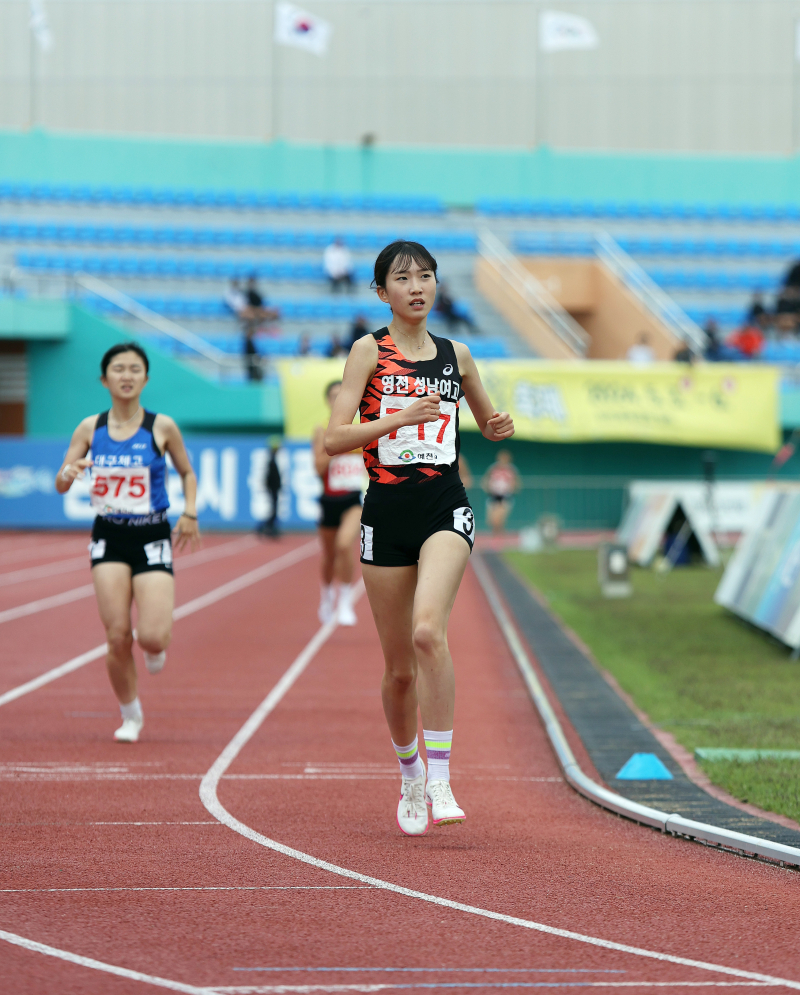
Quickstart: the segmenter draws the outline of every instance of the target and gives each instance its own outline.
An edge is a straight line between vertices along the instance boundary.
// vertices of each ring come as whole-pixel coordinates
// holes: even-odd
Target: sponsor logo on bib
[[[410,450],[403,450],[399,455],[400,459],[405,462],[409,462],[415,459],[415,454]]]
[[[448,376],[452,374],[453,370],[453,365],[449,364],[443,368],[443,374],[444,376]]]

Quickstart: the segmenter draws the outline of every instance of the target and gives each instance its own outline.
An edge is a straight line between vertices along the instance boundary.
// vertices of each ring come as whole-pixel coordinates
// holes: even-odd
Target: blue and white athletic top
[[[135,435],[123,441],[114,441],[108,433],[108,410],[98,416],[92,440],[91,453],[93,461],[91,480],[91,504],[98,515],[130,520],[142,518],[166,511],[169,505],[166,487],[167,470],[165,457],[156,444],[153,433],[155,413],[145,411],[144,420]]]

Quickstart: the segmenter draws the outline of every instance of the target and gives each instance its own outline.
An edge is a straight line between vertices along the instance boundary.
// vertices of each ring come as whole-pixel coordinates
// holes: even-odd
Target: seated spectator
[[[757,290],[753,295],[747,316],[747,324],[752,325],[762,325],[764,318],[768,313],[763,301],[763,293]]]
[[[341,338],[337,335],[333,335],[331,339],[328,354],[330,358],[346,357],[350,350],[342,343]]]
[[[784,280],[784,287],[800,287],[800,260],[796,260],[790,268]]]
[[[253,323],[253,327],[264,322],[276,320],[279,316],[279,310],[273,307],[269,307],[265,299],[259,291],[255,274],[248,279],[246,291],[248,310],[247,320]]]
[[[673,354],[673,361],[690,365],[694,365],[697,358],[694,352],[687,343],[683,343]]]
[[[325,248],[323,255],[323,268],[330,282],[332,291],[337,292],[342,285],[346,285],[351,292],[355,288],[354,269],[350,253],[341,237],[336,237],[333,242]]]
[[[784,339],[794,338],[797,333],[797,321],[798,317],[795,312],[785,311],[776,315],[775,324],[775,329],[779,338]]]
[[[726,344],[737,349],[746,357],[752,359],[759,353],[763,346],[764,342],[764,336],[761,330],[758,326],[748,324],[735,332],[726,340]]]
[[[634,365],[646,366],[655,362],[655,354],[650,344],[650,336],[645,330],[639,334],[637,342],[628,349],[627,356],[627,360]]]
[[[361,338],[369,334],[369,327],[366,318],[362,315],[357,315],[354,320],[350,332],[350,348]]]
[[[719,327],[717,321],[712,317],[708,317],[703,328],[706,338],[706,343],[704,353],[705,359],[712,362],[719,361],[721,344]]]
[[[458,306],[450,294],[447,286],[443,281],[437,289],[434,309],[445,321],[450,332],[454,331],[460,324],[464,324],[472,332],[477,331],[474,323],[470,316]]]

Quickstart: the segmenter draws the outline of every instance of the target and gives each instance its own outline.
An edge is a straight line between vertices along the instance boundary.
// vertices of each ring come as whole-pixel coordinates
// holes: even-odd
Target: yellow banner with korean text
[[[622,362],[558,362],[527,360],[490,360],[477,362],[481,377],[496,410],[508,410],[515,420],[516,438],[551,442],[608,441],[632,441],[775,452],[780,445],[779,394],[779,371],[774,367],[752,364],[655,364],[644,367]],[[316,426],[326,426],[329,414],[324,397],[325,386],[343,375],[343,359],[297,359],[280,361],[277,366],[281,381],[285,435],[292,439],[310,439]],[[476,422],[462,400],[460,423],[463,431],[477,430]]]
[[[481,377],[496,410],[508,410],[515,420],[516,438],[543,441],[632,441],[775,452],[781,440],[779,413],[779,371],[771,366],[703,363],[693,366],[669,363],[638,366],[629,363],[600,361],[564,362],[498,360],[478,363]],[[461,417],[462,429],[478,430],[473,418],[464,406]]]

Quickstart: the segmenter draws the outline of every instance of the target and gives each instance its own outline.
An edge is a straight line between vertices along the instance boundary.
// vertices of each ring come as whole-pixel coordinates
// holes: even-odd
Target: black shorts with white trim
[[[475,528],[474,513],[458,473],[449,473],[422,484],[392,484],[370,483],[363,505],[361,531],[361,563],[379,566],[403,566],[414,565],[418,562],[421,548],[425,541],[437,532],[450,531],[462,536],[472,550]]]
[[[158,571],[173,573],[172,558],[171,531],[165,512],[148,516],[147,524],[132,524],[122,518],[112,519],[101,516],[95,518],[89,547],[92,567],[102,563],[118,562],[125,563],[130,567],[132,576],[145,572]],[[153,523],[152,519],[157,516],[162,520]]]

